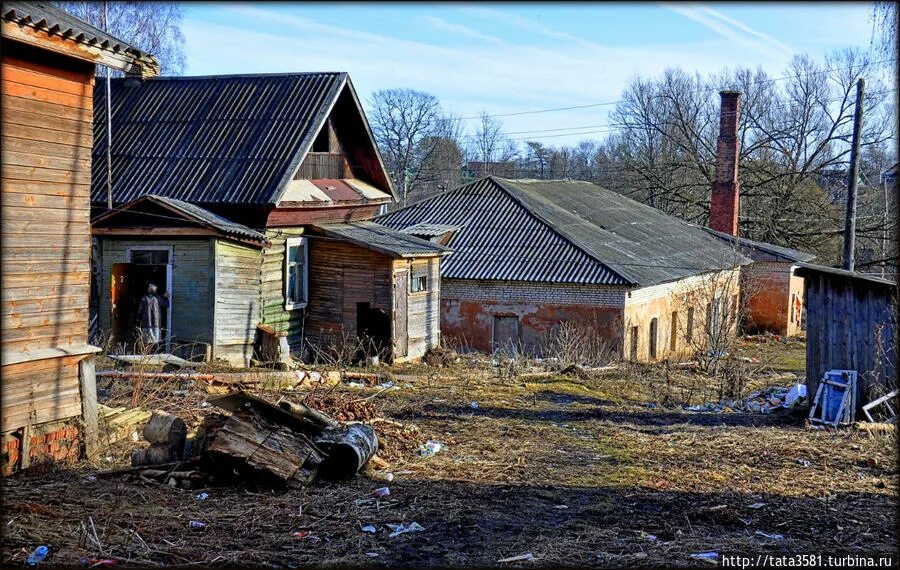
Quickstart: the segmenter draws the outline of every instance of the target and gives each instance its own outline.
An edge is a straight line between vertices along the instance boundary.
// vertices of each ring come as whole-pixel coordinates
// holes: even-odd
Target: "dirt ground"
[[[3,562],[21,565],[28,550],[47,543],[52,565],[79,565],[79,560],[115,559],[117,565],[263,565],[292,568],[309,565],[436,566],[708,566],[689,555],[711,551],[726,554],[897,553],[897,478],[896,433],[873,434],[851,428],[829,431],[807,429],[802,414],[691,413],[660,402],[680,398],[696,404],[716,391],[690,374],[658,367],[625,367],[588,376],[499,376],[489,367],[464,358],[458,365],[436,371],[420,365],[394,371],[396,390],[339,388],[335,390],[369,402],[380,416],[412,426],[420,444],[431,438],[449,447],[432,457],[419,457],[411,445],[392,442],[390,433],[382,434],[393,453],[389,454],[395,476],[387,498],[367,500],[384,483],[359,476],[349,483],[316,485],[295,491],[260,490],[251,486],[186,490],[89,476],[97,469],[81,466],[3,479]],[[761,361],[747,391],[788,370],[803,374],[803,343],[744,343],[739,352]],[[387,524],[415,521],[425,529],[390,538]],[[124,462],[132,443],[109,450],[106,468]],[[535,560],[501,564],[497,560],[530,553]],[[190,520],[209,523],[203,530],[190,530]],[[205,501],[195,498],[203,490],[210,495]],[[374,535],[360,530],[374,524]]]

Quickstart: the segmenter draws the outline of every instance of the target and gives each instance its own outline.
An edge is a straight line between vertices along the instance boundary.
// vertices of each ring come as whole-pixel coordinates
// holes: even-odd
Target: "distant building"
[[[738,267],[751,261],[701,229],[591,183],[554,180],[516,180],[490,176],[377,218],[379,223],[416,236],[447,244],[453,251],[441,265],[441,333],[464,347],[486,352],[513,347],[544,354],[560,324],[569,323],[605,343],[613,354],[642,361],[682,357],[692,354],[706,330],[720,325],[717,317],[736,313],[739,293]],[[722,276],[717,282],[730,284],[704,295],[703,284]]]

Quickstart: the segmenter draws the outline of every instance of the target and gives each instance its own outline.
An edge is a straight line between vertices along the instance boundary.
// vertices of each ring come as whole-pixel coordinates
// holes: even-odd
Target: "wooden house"
[[[796,272],[805,279],[807,306],[807,382],[808,394],[815,395],[820,380],[828,370],[855,370],[858,376],[856,402],[859,407],[897,387],[898,362],[897,343],[897,286],[895,282],[862,273],[810,264],[802,263]]]
[[[171,296],[165,332],[167,341],[201,342],[210,345],[212,356],[243,365],[250,361],[258,324],[267,325],[285,337],[293,352],[308,356],[369,338],[385,359],[419,358],[439,341],[438,303],[440,258],[447,248],[370,222],[378,209],[394,200],[393,189],[352,84],[346,73],[279,74],[114,80],[112,84],[111,186],[106,180],[106,90],[96,91],[93,203],[93,232],[98,241],[97,272],[99,326],[117,341],[128,342],[134,327],[133,307],[151,280]],[[115,208],[105,208],[110,196]]]
[[[78,457],[83,437],[90,448],[96,425],[94,394],[93,353],[98,349],[88,344],[88,298],[90,255],[89,199],[92,134],[92,100],[95,70],[97,64],[140,75],[157,72],[155,59],[46,3],[4,2],[0,13],[2,29],[2,263],[2,454],[5,474],[43,458],[65,459]]]

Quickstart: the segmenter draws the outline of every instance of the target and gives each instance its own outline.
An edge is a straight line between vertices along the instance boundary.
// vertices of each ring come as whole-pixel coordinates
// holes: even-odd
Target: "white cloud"
[[[699,23],[720,35],[724,38],[758,53],[769,56],[780,53],[794,54],[793,48],[773,38],[723,14],[706,6],[689,3],[683,3],[673,4],[666,3],[661,4],[670,10]]]
[[[485,34],[471,28],[450,22],[434,16],[427,15],[423,18],[435,29],[474,39],[481,40],[496,44],[501,44],[505,43],[499,38]]]

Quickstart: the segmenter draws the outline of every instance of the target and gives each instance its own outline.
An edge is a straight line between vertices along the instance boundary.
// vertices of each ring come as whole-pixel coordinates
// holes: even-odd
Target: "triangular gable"
[[[342,74],[343,78],[341,83],[335,90],[327,105],[323,107],[316,116],[311,135],[305,138],[293,159],[286,175],[282,178],[279,191],[272,201],[277,204],[284,200],[292,181],[294,180],[303,162],[311,151],[314,142],[328,125],[329,118],[344,127],[344,140],[353,143],[348,151],[352,154],[353,163],[358,165],[368,177],[370,183],[381,188],[387,188],[391,197],[396,201],[397,195],[385,165],[367,118],[352,82],[347,74]],[[351,131],[357,131],[361,136],[354,138]]]

